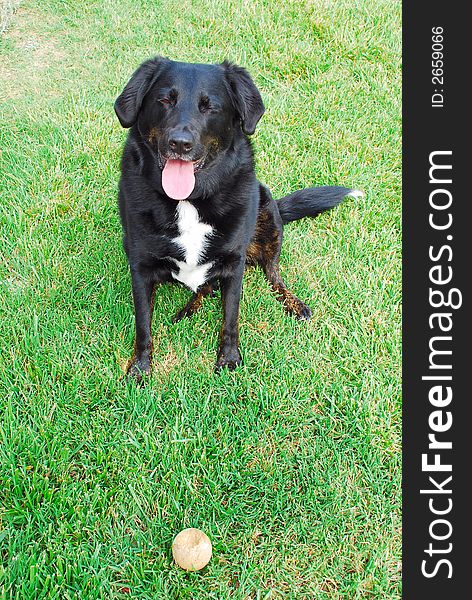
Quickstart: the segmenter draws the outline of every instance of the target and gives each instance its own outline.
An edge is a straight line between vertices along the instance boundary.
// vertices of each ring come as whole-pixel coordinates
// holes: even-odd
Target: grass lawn
[[[0,41],[0,411],[0,599],[240,599],[313,598],[318,599],[401,598],[400,201],[400,7],[394,0],[317,0],[304,2],[195,0],[23,0]],[[218,62],[227,57],[250,69],[268,107],[254,138],[259,176],[278,197],[307,185],[342,184],[365,190],[364,199],[350,199],[330,213],[286,226],[281,271],[290,288],[313,308],[313,321],[301,324],[285,314],[258,270],[246,272],[240,322],[244,365],[233,373],[213,374],[220,319],[220,298],[207,299],[202,310],[191,320],[172,325],[171,318],[191,294],[183,287],[161,286],[156,295],[153,329],[155,347],[153,376],[148,387],[139,390],[121,379],[133,347],[134,323],[128,268],[122,248],[116,201],[120,154],[125,136],[114,114],[113,103],[139,62],[157,53],[192,62]],[[204,530],[213,541],[214,558],[202,573],[185,573],[173,565],[170,548],[175,533],[190,525]]]

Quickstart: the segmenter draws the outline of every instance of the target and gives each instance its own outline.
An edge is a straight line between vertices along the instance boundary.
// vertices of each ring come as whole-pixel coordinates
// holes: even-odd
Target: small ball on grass
[[[197,571],[205,567],[211,559],[212,553],[212,545],[210,540],[206,534],[199,530],[194,528],[188,528],[180,532],[174,539],[172,546],[172,552],[175,562],[183,569],[189,571]]]

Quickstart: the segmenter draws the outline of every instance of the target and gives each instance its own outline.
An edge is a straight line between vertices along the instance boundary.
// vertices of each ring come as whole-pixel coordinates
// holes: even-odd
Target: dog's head
[[[195,186],[195,175],[209,168],[219,154],[233,145],[235,135],[253,134],[257,124],[264,112],[264,107],[259,91],[245,69],[227,62],[212,65],[183,63],[157,57],[143,63],[134,74],[115,103],[115,111],[122,126],[128,128],[136,124],[141,137],[157,156],[162,175],[162,186],[168,196],[178,200],[189,198]]]

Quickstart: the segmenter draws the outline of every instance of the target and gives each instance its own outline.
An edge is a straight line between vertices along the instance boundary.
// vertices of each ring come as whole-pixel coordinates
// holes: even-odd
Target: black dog
[[[156,283],[180,281],[195,292],[188,304],[175,316],[175,320],[190,316],[202,305],[202,299],[219,285],[223,304],[223,318],[216,367],[233,369],[242,362],[238,344],[238,317],[243,275],[246,264],[260,266],[286,311],[299,319],[310,319],[311,310],[287,289],[279,273],[278,264],[282,241],[283,224],[308,216],[312,217],[339,204],[346,195],[357,195],[352,189],[341,187],[323,187],[300,190],[276,202],[267,188],[256,180],[251,145],[247,136],[253,134],[264,109],[260,93],[245,69],[227,62],[211,65],[181,63],[158,57],[142,63],[115,102],[115,110],[122,127],[131,128],[123,153],[119,197],[120,214],[124,232],[123,244],[130,265],[136,322],[135,351],[127,372],[140,382],[143,374],[150,374],[152,347],[151,324],[154,288]]]

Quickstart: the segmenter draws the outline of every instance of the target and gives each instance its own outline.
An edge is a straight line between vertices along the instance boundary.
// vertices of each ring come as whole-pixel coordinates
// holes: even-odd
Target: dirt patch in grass
[[[2,0],[0,8],[0,34],[3,34],[9,25],[12,18],[14,12],[18,7],[20,3],[20,0]]]
[[[10,27],[3,35],[4,42],[15,49],[14,53],[8,53],[7,57],[3,59],[0,65],[0,98],[9,100],[21,96],[25,93],[42,94],[51,92],[47,83],[46,72],[49,68],[55,69],[59,67],[65,55],[64,51],[60,49],[57,40],[47,30],[53,23],[54,18],[49,15],[46,22],[43,15],[20,7],[10,22]],[[41,25],[41,30],[38,30],[37,24]]]

